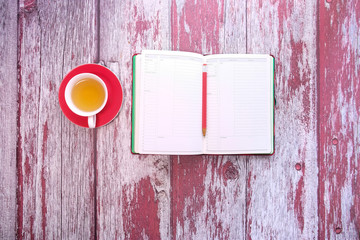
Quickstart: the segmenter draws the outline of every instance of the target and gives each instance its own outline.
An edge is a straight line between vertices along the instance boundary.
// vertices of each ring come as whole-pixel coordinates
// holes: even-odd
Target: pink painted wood
[[[0,173],[0,239],[14,239],[16,226],[16,186],[17,182],[16,177],[16,146],[17,138],[16,134],[17,124],[17,100],[18,96],[17,87],[17,64],[16,66],[17,43],[16,39],[17,33],[17,6],[16,2],[0,1],[0,78],[0,121],[1,125],[0,130],[0,164],[1,168]]]
[[[271,53],[275,58],[275,79],[275,92],[277,103],[275,110],[275,153],[272,157],[264,156],[253,156],[249,158],[247,185],[247,226],[246,237],[250,239],[314,239],[318,238],[317,194],[318,174],[317,157],[317,104],[316,100],[317,88],[317,52],[316,41],[317,27],[316,23],[317,15],[317,6],[315,1],[253,1],[247,2],[247,53]]]
[[[318,103],[319,109],[318,113],[320,126],[319,131],[319,199],[319,238],[325,239],[360,239],[360,233],[360,60],[360,1],[342,1],[320,2],[319,9],[320,16],[319,21],[319,72],[319,96]]]
[[[31,238],[43,236],[42,225],[42,220],[45,212],[43,206],[44,202],[40,200],[43,193],[42,188],[37,187],[41,181],[40,179],[42,166],[41,161],[42,159],[38,157],[37,140],[38,133],[39,99],[40,95],[39,91],[40,87],[40,38],[41,32],[37,13],[31,5],[26,5],[22,2],[19,2],[18,47],[18,81],[19,86],[18,135],[17,168],[18,174],[17,203],[17,237]]]
[[[77,238],[94,239],[96,232],[96,214],[95,203],[96,199],[95,184],[95,171],[96,149],[95,145],[96,137],[96,130],[91,130],[78,127],[73,124],[61,114],[61,123],[61,219],[61,234],[62,238]],[[51,11],[48,2],[43,3],[43,8],[51,17],[57,8],[63,9],[67,19],[65,25],[61,14],[55,18],[62,24],[65,33],[60,35],[64,42],[60,45],[63,49],[60,48],[62,57],[62,70],[57,82],[56,89],[59,89],[59,85],[62,77],[73,68],[81,64],[88,63],[92,63],[98,61],[98,42],[97,1],[93,0],[89,1],[68,1],[66,6],[64,1],[59,1],[60,6]]]
[[[359,239],[360,225],[359,165],[360,133],[360,95],[359,91],[360,61],[360,3],[354,0],[344,2],[323,0],[316,1],[194,0],[160,1],[132,0],[120,1],[103,0],[73,1],[20,0],[17,7],[16,2],[0,0],[0,81],[1,146],[0,151],[0,239],[113,239]],[[276,77],[275,142],[276,150],[274,156],[174,156],[134,155],[130,153],[132,70],[132,56],[144,49],[186,50],[205,54],[222,53],[270,53],[276,58]],[[83,63],[99,63],[108,67],[118,76],[123,87],[124,101],[120,114],[108,125],[92,130],[81,128],[73,124],[62,114],[57,101],[57,93],[63,76],[74,67]]]
[[[169,49],[169,2],[161,1],[155,4],[151,1],[141,0],[138,1],[125,1],[119,2],[101,1],[100,8],[100,60],[118,76],[123,87],[124,99],[121,111],[116,119],[111,124],[98,129],[96,145],[97,151],[96,165],[97,181],[96,193],[97,225],[97,237],[101,239],[170,239],[170,233],[170,178],[170,156],[147,156],[133,155],[130,150],[131,130],[132,84],[132,56],[144,49]]]
[[[57,94],[63,76],[71,69],[80,64],[95,61],[97,54],[97,34],[95,22],[96,7],[95,2],[61,1],[56,2],[20,1],[19,12],[19,28],[18,32],[19,46],[18,52],[19,84],[19,114],[18,165],[18,213],[17,238],[51,239],[84,237],[89,238],[94,237],[95,229],[94,186],[94,132],[76,126],[66,119],[59,108]]]
[[[236,239],[245,237],[246,212],[245,208],[246,186],[246,157],[230,156],[172,156],[171,175],[172,187],[171,204],[172,214],[171,219],[172,233],[173,239]],[[172,50],[193,51],[206,54],[212,54],[225,52],[230,53],[246,53],[246,31],[245,2],[241,4],[231,0],[226,8],[223,1],[172,1]],[[225,18],[224,10],[228,13]]]

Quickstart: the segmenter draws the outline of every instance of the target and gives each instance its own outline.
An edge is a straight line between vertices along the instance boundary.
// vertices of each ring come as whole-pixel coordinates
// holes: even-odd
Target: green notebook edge
[[[276,103],[275,94],[275,57],[271,55],[270,56],[272,57],[273,61],[273,93],[273,104],[272,121],[272,130],[273,138],[272,147],[272,151],[268,154],[272,154],[271,155],[275,153],[275,101]]]
[[[135,97],[136,87],[135,80],[136,82],[135,75],[135,67],[136,67],[135,63],[136,57],[138,55],[134,55],[133,58],[133,71],[132,78],[133,76],[132,93],[132,127],[131,144],[131,149],[132,153],[136,153],[134,147],[135,149],[135,104],[136,100]]]

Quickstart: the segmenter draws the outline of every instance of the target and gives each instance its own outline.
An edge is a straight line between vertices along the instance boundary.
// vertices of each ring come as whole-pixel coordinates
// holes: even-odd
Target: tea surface
[[[97,81],[93,79],[89,78],[85,78],[76,83],[72,90],[71,95],[72,100],[74,104],[78,109],[82,111],[89,112],[97,110],[103,103],[105,99],[105,91],[102,85]]]

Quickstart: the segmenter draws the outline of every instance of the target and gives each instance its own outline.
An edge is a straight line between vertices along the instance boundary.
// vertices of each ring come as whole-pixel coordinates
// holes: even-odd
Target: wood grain
[[[159,1],[155,2],[142,0],[117,2],[104,0],[100,2],[100,60],[118,76],[123,87],[124,99],[120,113],[109,125],[99,128],[97,132],[97,187],[96,191],[97,211],[97,236],[101,239],[170,239],[170,175],[169,156],[143,155],[131,155],[131,118],[132,96],[132,57],[135,53],[139,53],[144,49],[169,49],[170,42],[169,7],[168,1]]]
[[[0,1],[0,91],[0,121],[2,126],[0,128],[0,167],[1,165],[0,177],[0,239],[14,239],[16,235],[15,229],[16,229],[16,159],[17,129],[17,92],[18,88],[17,79],[17,69],[16,65],[17,59],[17,2]]]
[[[230,156],[173,156],[171,164],[172,208],[172,238],[177,239],[240,239],[245,237],[246,207],[246,157]],[[245,53],[246,47],[246,21],[245,2],[230,1],[226,7],[224,1],[172,1],[172,46],[173,50],[193,51],[205,54],[222,53]]]
[[[197,0],[148,1],[144,0],[126,1],[104,0],[69,1],[26,0],[0,1],[0,120],[2,124],[0,131],[1,146],[0,151],[0,239],[262,239],[359,239],[360,225],[359,165],[360,133],[360,4],[357,0],[344,1],[326,0],[315,1]],[[132,56],[144,49],[158,49],[192,51],[205,54],[224,53],[271,53],[275,58],[276,65],[275,154],[271,156],[179,156],[135,155],[130,153],[132,84]],[[79,64],[95,62],[107,66],[118,76],[123,87],[124,101],[120,113],[110,124],[95,130],[84,129],[73,124],[62,113],[58,103],[58,89],[65,74]]]
[[[319,57],[320,61],[319,70],[319,127],[319,178],[319,238],[324,239],[360,239],[360,134],[360,29],[360,2],[352,0],[343,2],[337,1],[320,1],[319,10]]]
[[[19,83],[20,87],[19,98],[19,125],[18,178],[18,238],[37,238],[47,239],[83,237],[88,238],[94,236],[95,209],[94,200],[94,164],[93,131],[77,127],[63,116],[58,104],[58,89],[63,76],[72,68],[81,63],[93,62],[97,52],[94,2],[72,2],[68,4],[64,1],[51,2],[43,1],[25,1],[20,3],[19,30]]]
[[[253,156],[249,157],[247,192],[247,239],[314,239],[318,238],[317,193],[318,186],[317,145],[317,83],[317,50],[316,41],[317,27],[316,23],[317,15],[317,6],[316,1],[255,1],[249,0],[247,4],[247,53],[271,53],[275,58],[275,79],[275,92],[277,103],[275,110],[275,154],[271,156]]]
[[[96,218],[95,199],[96,195],[95,188],[95,166],[96,150],[95,145],[96,137],[96,130],[92,129],[85,129],[75,125],[62,115],[61,125],[62,131],[61,140],[62,156],[61,154],[62,164],[62,189],[61,193],[62,203],[61,219],[62,225],[62,238],[76,239],[77,238],[92,239],[96,238]],[[95,63],[98,59],[98,41],[97,4],[96,0],[88,1],[69,1],[66,9],[67,19],[66,24],[65,41],[63,47],[63,63],[62,76],[75,67],[81,64],[90,63]]]
[[[41,30],[38,12],[30,5],[25,5],[24,2],[19,2],[19,45],[18,68],[19,74],[18,78],[19,84],[19,109],[18,114],[19,134],[17,158],[18,184],[18,189],[17,196],[18,200],[17,215],[18,220],[17,233],[17,238],[39,238],[43,237],[44,230],[42,227],[43,216],[45,213],[41,197],[43,193],[41,187],[41,181],[42,159],[39,160],[38,151],[38,135],[38,117],[40,92],[41,66],[40,61]]]

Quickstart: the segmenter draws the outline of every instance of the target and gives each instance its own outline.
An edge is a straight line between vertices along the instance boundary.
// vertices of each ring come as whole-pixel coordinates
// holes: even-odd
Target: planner
[[[188,155],[203,154],[273,154],[274,150],[274,59],[271,55],[263,54],[225,54],[203,55],[189,52],[146,50],[133,56],[132,131],[131,149],[133,153],[144,154]]]

